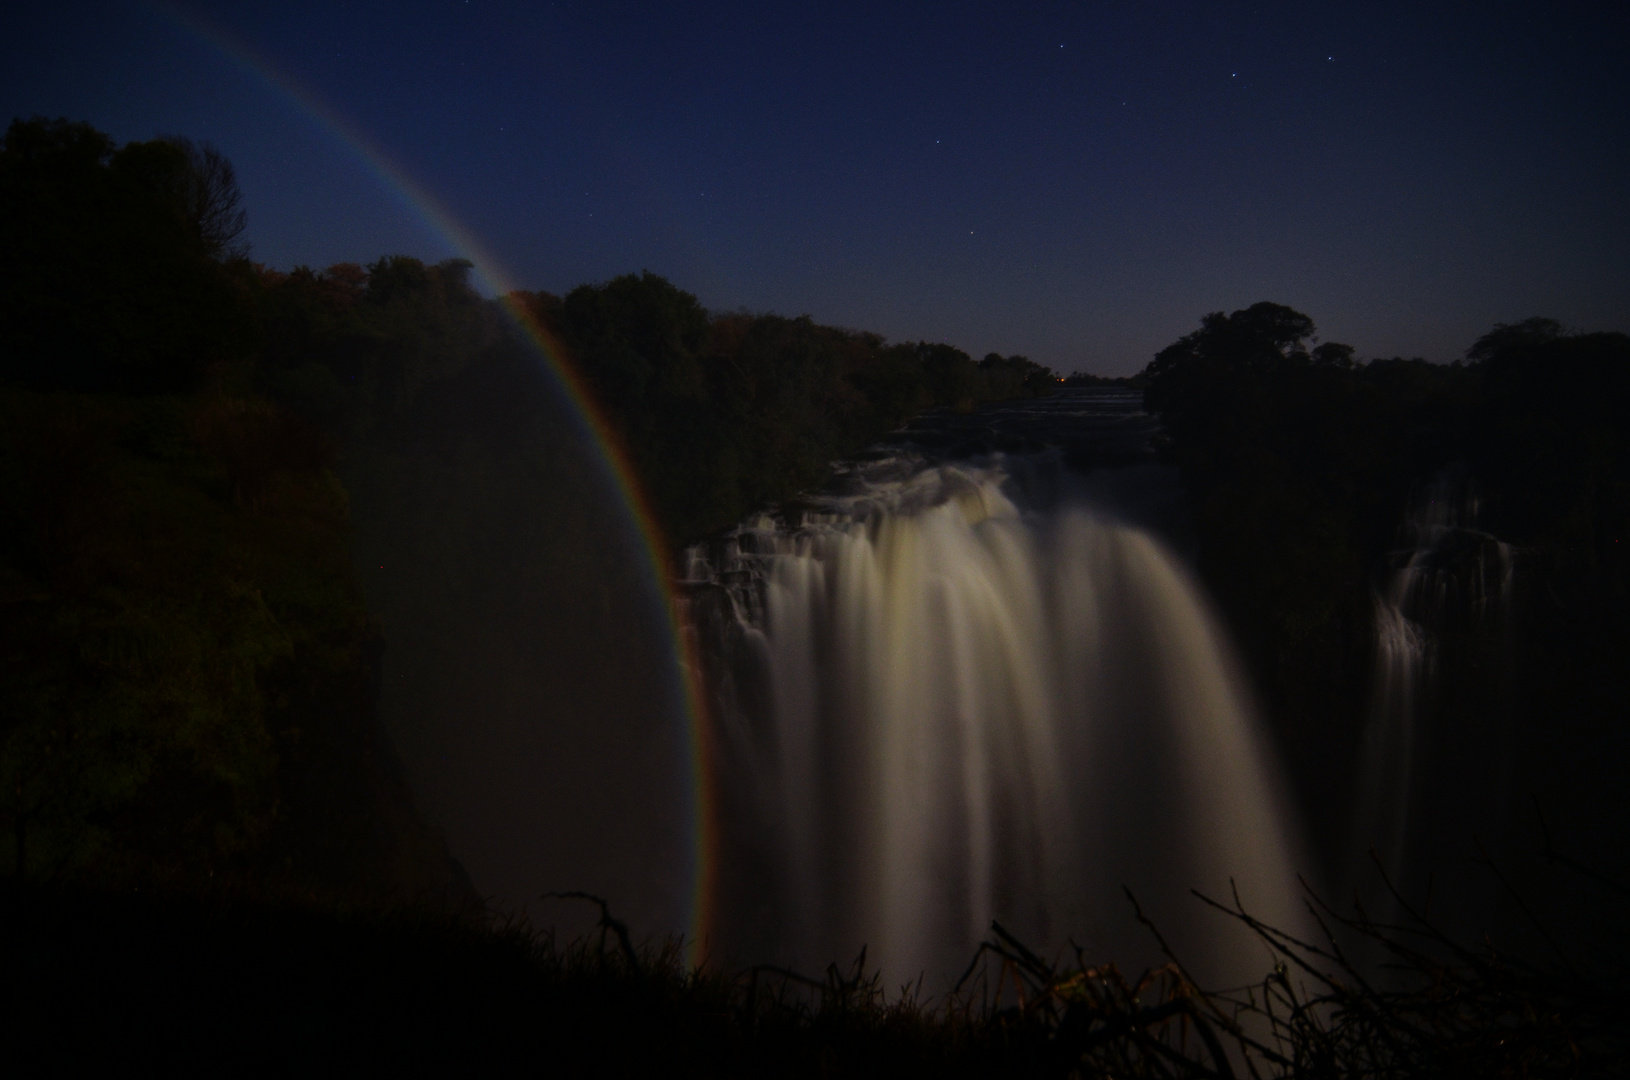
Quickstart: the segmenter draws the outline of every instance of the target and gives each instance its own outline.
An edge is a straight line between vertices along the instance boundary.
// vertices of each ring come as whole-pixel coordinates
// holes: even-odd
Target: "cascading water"
[[[795,522],[755,519],[713,550],[691,552],[690,617],[703,644],[714,694],[722,825],[719,912],[711,947],[721,954],[817,969],[866,945],[887,976],[944,989],[996,920],[1039,948],[1074,939],[1094,956],[1133,963],[1151,952],[1120,888],[1130,885],[1192,968],[1219,977],[1259,976],[1268,960],[1252,940],[1185,894],[1192,887],[1227,900],[1232,878],[1252,913],[1291,929],[1301,924],[1291,834],[1267,751],[1219,628],[1179,560],[1156,538],[1068,498],[1042,512],[1023,512],[1015,498],[1012,460],[936,465],[908,454],[855,469],[843,494],[813,499]]]
[[[1429,485],[1404,522],[1407,547],[1399,553],[1397,566],[1375,598],[1377,646],[1372,701],[1364,733],[1353,851],[1362,860],[1372,849],[1392,883],[1407,885],[1412,862],[1419,862],[1420,830],[1413,821],[1426,788],[1441,789],[1444,781],[1422,759],[1432,757],[1440,704],[1438,680],[1446,641],[1457,643],[1462,678],[1504,640],[1514,576],[1511,546],[1476,528],[1479,501],[1463,478],[1449,473]],[[1501,745],[1491,722],[1476,734],[1476,744],[1484,748]],[[1462,813],[1455,817],[1469,817],[1468,834],[1476,829],[1479,818]],[[1360,866],[1351,871],[1355,882],[1368,876]],[[1486,685],[1492,676],[1476,675]]]

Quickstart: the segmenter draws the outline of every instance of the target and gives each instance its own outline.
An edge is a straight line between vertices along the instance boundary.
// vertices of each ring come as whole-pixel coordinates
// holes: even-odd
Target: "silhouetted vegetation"
[[[0,373],[7,382],[36,388],[147,393],[196,389],[210,365],[248,348],[254,332],[247,297],[249,270],[239,246],[243,218],[231,165],[215,151],[178,138],[115,146],[109,138],[84,124],[36,120],[13,122],[0,149]]]
[[[1337,813],[1346,803],[1330,794],[1331,777],[1349,776],[1375,661],[1374,597],[1398,562],[1405,513],[1438,476],[1456,476],[1481,504],[1476,526],[1515,547],[1516,582],[1509,619],[1516,636],[1494,670],[1472,669],[1495,662],[1451,641],[1441,644],[1435,726],[1467,751],[1497,737],[1497,716],[1517,716],[1540,745],[1595,738],[1611,761],[1630,708],[1630,338],[1618,333],[1570,334],[1544,318],[1495,328],[1452,365],[1400,359],[1356,363],[1351,347],[1317,340],[1311,318],[1285,307],[1263,302],[1240,312],[1208,314],[1199,329],[1162,351],[1145,371],[1146,404],[1165,424],[1167,458],[1179,466],[1191,498],[1202,571],[1240,636],[1300,778],[1311,785],[1304,803],[1314,815]],[[1574,776],[1556,785],[1560,792],[1608,791]],[[1589,830],[1599,813],[1581,803],[1569,816]],[[1616,866],[1621,848],[1600,852]]]
[[[9,976],[1,1002],[14,1032],[9,1060],[24,1071],[74,1071],[101,1065],[213,1071],[438,1072],[543,1071],[578,1076],[974,1076],[1188,1078],[1582,1077],[1619,1075],[1630,1066],[1624,983],[1553,977],[1486,948],[1465,948],[1414,915],[1397,927],[1339,915],[1311,898],[1327,935],[1315,941],[1294,940],[1235,906],[1216,905],[1257,933],[1275,964],[1258,983],[1219,992],[1196,985],[1177,956],[1136,976],[1075,953],[1049,962],[996,925],[954,993],[936,1000],[883,984],[864,956],[817,976],[773,967],[728,971],[689,967],[677,942],[636,944],[602,902],[600,932],[568,943],[521,923],[465,914],[347,914],[210,899],[0,891],[0,954]],[[1343,952],[1357,939],[1378,944],[1392,961],[1386,984],[1373,983]]]
[[[1057,382],[1047,369],[1022,357],[991,355],[978,363],[951,346],[920,343],[889,345],[879,336],[773,315],[710,315],[693,295],[648,272],[576,288],[563,299],[544,293],[514,293],[507,301],[561,344],[630,454],[669,544],[676,548],[822,481],[832,464],[923,410],[940,407],[965,410],[998,398],[1051,393]],[[435,408],[423,392],[476,366],[514,368],[519,356],[531,354],[500,305],[482,300],[466,285],[469,264],[456,260],[433,267],[397,256],[368,265],[260,274],[264,337],[257,379],[263,392],[338,432],[388,438],[417,407]]]
[[[824,480],[832,462],[857,451],[917,413],[932,408],[971,409],[983,401],[1051,393],[1056,384],[1051,372],[1023,357],[992,354],[979,363],[949,345],[923,343],[887,344],[880,336],[772,315],[709,315],[694,297],[649,272],[576,288],[561,301],[544,294],[519,294],[513,299],[561,339],[623,436],[650,494],[669,543],[682,545]]]
[[[346,493],[335,477],[336,438],[300,411],[255,390],[265,288],[241,247],[244,217],[230,164],[213,149],[170,138],[118,147],[87,125],[38,120],[12,123],[0,148],[0,791],[0,868],[19,882],[74,882],[106,888],[231,888],[257,895],[317,897],[331,903],[467,899],[471,889],[437,837],[417,819],[374,707],[381,645],[354,578]]]
[[[414,812],[376,714],[380,642],[352,567],[349,484],[381,513],[426,493],[444,458],[481,446],[448,521],[511,499],[503,485],[534,482],[524,463],[559,450],[538,428],[544,364],[502,305],[472,291],[461,259],[431,266],[407,257],[283,273],[250,264],[242,239],[245,215],[230,163],[212,148],[172,137],[120,146],[84,123],[14,121],[0,146],[0,784],[0,861],[15,877],[122,885],[240,880],[271,891],[339,896],[464,895],[469,887]],[[670,542],[677,545],[820,481],[829,465],[920,410],[1050,390],[1051,374],[1020,357],[973,359],[947,345],[905,344],[780,316],[709,315],[692,296],[649,273],[576,289],[564,299],[520,293],[509,301],[559,338],[632,455]]]

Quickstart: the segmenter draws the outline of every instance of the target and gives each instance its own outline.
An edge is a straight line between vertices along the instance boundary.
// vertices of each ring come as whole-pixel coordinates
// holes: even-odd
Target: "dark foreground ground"
[[[1022,1060],[976,1037],[973,1027],[914,1007],[883,1007],[875,985],[856,979],[822,1011],[767,974],[757,989],[748,981],[687,973],[675,950],[644,949],[631,964],[616,933],[565,947],[530,928],[482,918],[419,913],[344,915],[230,902],[7,891],[0,895],[0,961],[4,990],[0,1072],[12,1076],[84,1075],[91,1068],[155,1074],[696,1076],[957,1075],[1028,1072]]]
[[[1367,983],[1346,966],[1330,942],[1298,944],[1259,928],[1285,961],[1254,987],[1224,995],[1203,994],[1175,964],[1130,979],[1107,966],[1043,961],[997,929],[962,1000],[922,1003],[882,987],[861,962],[811,978],[768,968],[732,974],[690,971],[675,948],[637,948],[608,920],[599,935],[571,944],[487,914],[332,913],[247,901],[0,890],[0,1058],[7,1076],[85,1075],[91,1070],[162,1075],[927,1076],[1298,1076],[1610,1076],[1630,1072],[1623,976],[1541,971],[1484,950],[1463,950],[1420,929],[1382,932],[1325,912],[1339,939],[1367,935],[1390,950],[1395,970],[1386,988]]]

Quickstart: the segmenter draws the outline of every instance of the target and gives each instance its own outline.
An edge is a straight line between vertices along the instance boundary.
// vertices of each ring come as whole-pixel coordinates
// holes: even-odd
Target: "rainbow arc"
[[[172,6],[154,5],[170,21],[315,121],[325,134],[358,159],[431,230],[472,263],[476,279],[492,294],[568,401],[583,438],[596,447],[607,485],[615,492],[643,557],[643,570],[653,603],[664,610],[673,647],[675,686],[686,722],[692,786],[690,805],[693,865],[689,904],[689,940],[693,962],[700,962],[711,925],[716,863],[716,829],[706,703],[700,680],[702,673],[676,603],[673,557],[624,441],[577,368],[563,342],[530,313],[517,295],[518,287],[491,252],[381,146],[317,96],[236,37]]]

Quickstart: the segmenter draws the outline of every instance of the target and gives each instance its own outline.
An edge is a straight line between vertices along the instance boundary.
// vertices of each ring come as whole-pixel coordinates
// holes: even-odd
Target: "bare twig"
[[[631,971],[638,971],[640,967],[640,960],[631,940],[627,925],[611,915],[608,902],[604,898],[586,892],[573,890],[562,892],[549,892],[542,894],[542,898],[579,899],[590,901],[598,906],[601,914],[598,927],[601,931],[601,952],[603,957],[605,936],[608,931],[616,933],[624,957]]]

